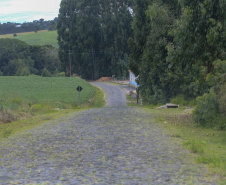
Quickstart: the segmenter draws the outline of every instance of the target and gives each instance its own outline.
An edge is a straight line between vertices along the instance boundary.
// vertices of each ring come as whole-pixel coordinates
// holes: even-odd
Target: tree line
[[[217,115],[225,117],[220,119],[219,123],[225,130],[226,126],[225,112],[226,108],[226,28],[226,5],[224,0],[173,0],[169,1],[165,0],[135,0],[135,14],[132,25],[133,31],[133,36],[129,39],[130,57],[130,67],[135,74],[139,76],[139,88],[144,99],[151,104],[165,103],[177,97],[181,97],[186,100],[192,100],[199,96],[203,96],[197,99],[198,104],[194,114],[195,120],[203,124],[212,124],[214,119],[219,118]]]
[[[114,75],[118,77],[126,76],[128,72],[128,57],[129,51],[127,42],[128,38],[132,36],[132,27],[131,29],[132,18],[133,0],[93,0],[89,1],[81,0],[62,0],[60,7],[57,26],[58,34],[59,52],[59,56],[65,69],[69,72],[78,74],[80,76],[86,79],[97,79],[103,76],[110,76]]]
[[[56,19],[50,21],[46,21],[43,19],[38,20],[31,22],[25,22],[21,24],[19,23],[15,23],[11,22],[0,24],[0,35],[7,34],[13,34],[25,32],[29,32],[34,31],[36,32],[40,30],[47,30],[51,31],[56,30],[57,18],[54,18]]]
[[[197,121],[206,124],[212,122],[214,115],[226,116],[226,89],[225,85],[226,79],[226,54],[225,50],[226,46],[226,9],[225,0],[115,0],[93,0],[89,1],[81,0],[62,0],[59,13],[57,28],[58,32],[59,52],[59,56],[63,66],[69,72],[75,73],[86,79],[96,79],[102,76],[126,76],[128,69],[131,69],[138,77],[139,90],[143,99],[150,104],[166,103],[178,99],[188,102],[194,105],[196,97],[202,96],[196,100],[200,106],[195,112]],[[206,107],[211,106],[212,113],[208,112]],[[206,119],[206,110],[211,118]]]
[[[58,56],[58,50],[52,46],[48,45],[44,46],[33,45],[29,45],[22,41],[15,39],[0,39],[0,76],[27,76],[31,75],[48,76],[58,75],[60,67],[60,62]]]

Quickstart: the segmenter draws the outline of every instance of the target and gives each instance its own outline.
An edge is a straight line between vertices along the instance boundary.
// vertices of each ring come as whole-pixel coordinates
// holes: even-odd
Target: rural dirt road
[[[106,90],[108,101],[107,107],[87,110],[77,113],[71,114],[66,118],[62,118],[42,125],[11,138],[6,142],[0,143],[0,184],[4,185],[13,184],[65,184],[69,185],[86,184],[99,184],[103,185],[112,184],[127,184],[125,185],[151,184],[217,184],[207,180],[204,168],[194,163],[194,157],[186,151],[171,137],[167,135],[163,128],[152,121],[152,115],[148,114],[145,109],[140,108],[126,107],[125,100],[125,92],[119,87],[102,83],[96,84]]]

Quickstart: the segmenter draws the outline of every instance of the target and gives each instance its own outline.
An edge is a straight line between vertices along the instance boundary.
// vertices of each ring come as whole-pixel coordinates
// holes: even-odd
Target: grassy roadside
[[[156,106],[151,106],[136,104],[136,99],[131,98],[131,96],[127,95],[128,105],[146,108],[146,110],[149,114],[153,115],[153,121],[158,123],[166,129],[168,135],[174,138],[184,147],[193,153],[196,157],[196,162],[199,163],[204,164],[208,167],[209,171],[209,176],[218,178],[218,184],[222,185],[226,183],[226,130],[218,130],[205,128],[197,126],[193,121],[192,116],[192,108],[188,108],[184,106],[177,109],[156,109]]]
[[[219,184],[226,184],[226,131],[222,131],[204,128],[199,127],[193,123],[191,114],[192,110],[185,107],[182,107],[178,109],[153,109],[147,108],[147,111],[154,116],[154,120],[162,125],[167,131],[170,136],[173,137],[179,141],[179,143],[196,155],[196,162],[199,163],[206,164],[209,169],[210,176],[216,176],[217,179],[219,179]]]
[[[53,110],[45,112],[41,111],[42,112],[38,112],[32,117],[21,120],[20,120],[5,124],[0,124],[0,141],[6,139],[11,136],[18,134],[26,130],[31,129],[44,123],[48,122],[48,121],[57,119],[61,117],[67,116],[70,113],[74,113],[87,109],[92,108],[103,107],[105,104],[104,96],[104,92],[100,89],[94,86],[93,86],[95,90],[95,94],[93,98],[88,102],[81,104],[81,108],[71,109]]]

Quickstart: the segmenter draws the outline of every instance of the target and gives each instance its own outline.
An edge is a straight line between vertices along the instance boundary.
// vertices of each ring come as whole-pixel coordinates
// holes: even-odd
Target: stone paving
[[[205,168],[194,163],[194,156],[180,146],[175,139],[167,135],[163,128],[152,121],[152,117],[145,109],[122,106],[92,109],[69,115],[67,118],[62,118],[42,125],[0,143],[0,185],[17,184],[67,184],[71,185],[78,184],[98,184],[102,185],[109,184],[143,185],[154,184],[217,184],[207,179]]]

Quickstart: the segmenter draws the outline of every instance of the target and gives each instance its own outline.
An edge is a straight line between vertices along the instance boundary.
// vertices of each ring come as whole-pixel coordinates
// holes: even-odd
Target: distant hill
[[[57,35],[57,31],[53,31],[44,30],[40,31],[36,32],[38,33],[32,32],[17,33],[17,34],[16,38],[13,34],[0,35],[0,38],[15,38],[23,41],[27,43],[27,44],[34,45],[51,45],[57,48],[58,48]]]
[[[44,19],[36,20],[32,21],[34,22],[25,22],[21,24],[21,23],[10,22],[4,23],[0,23],[0,35],[9,34],[19,33],[28,32],[44,30],[49,30],[51,31],[56,30],[57,20],[58,19],[57,17],[53,19],[55,20],[51,20],[45,21]]]

